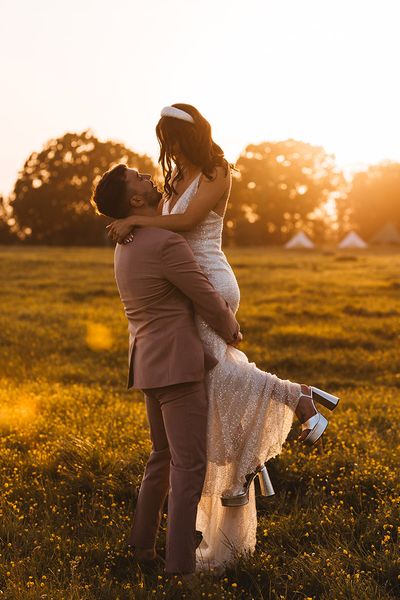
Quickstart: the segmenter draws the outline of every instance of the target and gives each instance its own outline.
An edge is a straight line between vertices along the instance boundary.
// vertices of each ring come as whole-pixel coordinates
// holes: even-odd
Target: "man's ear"
[[[132,208],[141,208],[145,205],[145,201],[143,197],[138,195],[134,195],[129,199],[129,203]]]

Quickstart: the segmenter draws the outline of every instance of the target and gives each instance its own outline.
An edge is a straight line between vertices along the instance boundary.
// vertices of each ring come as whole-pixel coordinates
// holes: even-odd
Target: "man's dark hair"
[[[124,164],[118,164],[104,173],[93,191],[91,202],[98,213],[116,219],[123,218],[128,215],[129,205],[126,196],[126,176],[127,166]]]

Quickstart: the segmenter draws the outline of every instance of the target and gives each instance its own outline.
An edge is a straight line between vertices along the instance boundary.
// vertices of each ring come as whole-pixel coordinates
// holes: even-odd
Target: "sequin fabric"
[[[220,566],[235,559],[237,555],[255,550],[257,520],[255,502],[254,485],[251,488],[249,505],[241,507],[222,507],[220,495],[231,495],[241,491],[247,474],[253,471],[260,464],[279,454],[291,428],[294,412],[301,394],[301,385],[287,380],[281,380],[275,375],[261,370],[238,349],[228,345],[197,315],[196,324],[204,345],[219,361],[218,365],[208,373],[206,382],[209,401],[207,453],[207,471],[201,500],[199,504],[196,528],[203,532],[203,540],[197,551],[197,570]],[[221,247],[223,218],[211,211],[204,221],[191,231],[182,233],[189,243],[198,262],[214,287],[227,301],[235,313],[239,309],[240,291],[234,274]],[[192,183],[180,197],[169,213],[168,202],[164,203],[163,214],[176,214],[185,212],[198,187],[200,175]]]

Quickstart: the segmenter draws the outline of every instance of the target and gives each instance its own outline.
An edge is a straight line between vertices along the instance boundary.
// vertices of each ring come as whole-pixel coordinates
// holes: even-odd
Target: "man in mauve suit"
[[[138,388],[144,392],[152,442],[152,451],[147,462],[138,497],[130,538],[137,559],[143,562],[156,560],[155,544],[165,499],[168,494],[168,519],[165,568],[167,573],[191,577],[195,571],[196,529],[196,516],[206,470],[207,397],[204,382],[205,372],[217,365],[217,359],[205,352],[194,321],[194,313],[198,314],[229,344],[235,344],[242,339],[238,324],[226,301],[217,293],[201,270],[189,246],[183,237],[170,231],[157,228],[137,228],[130,243],[115,246],[115,277],[129,325],[129,365],[128,388]],[[122,218],[131,214],[155,216],[161,196],[149,177],[119,164],[103,175],[93,194],[92,201],[100,213],[115,218]]]

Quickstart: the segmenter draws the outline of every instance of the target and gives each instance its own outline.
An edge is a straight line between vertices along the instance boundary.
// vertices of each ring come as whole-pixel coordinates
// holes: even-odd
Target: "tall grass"
[[[286,252],[274,249],[229,251],[229,256],[241,286],[242,298],[239,316],[245,336],[242,348],[259,366],[284,378],[324,387],[343,396],[320,447],[308,449],[297,442],[299,427],[295,425],[281,455],[270,464],[276,497],[258,500],[259,523],[256,555],[243,557],[221,578],[203,575],[194,593],[177,588],[160,572],[151,577],[141,573],[126,549],[126,539],[149,446],[146,416],[140,392],[126,392],[127,328],[113,278],[110,249],[19,249],[1,248],[0,333],[1,384],[0,389],[0,597],[18,600],[46,598],[53,600],[103,600],[136,598],[295,599],[394,599],[400,596],[399,512],[400,382],[399,323],[400,258],[394,250],[330,253]],[[158,545],[162,553],[165,536],[165,516]]]

